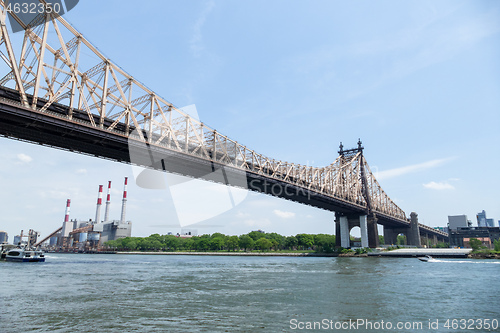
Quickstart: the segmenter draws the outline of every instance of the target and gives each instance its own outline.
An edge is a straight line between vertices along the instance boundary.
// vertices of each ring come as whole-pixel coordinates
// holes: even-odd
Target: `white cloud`
[[[192,52],[195,57],[199,57],[204,48],[203,43],[203,38],[201,30],[214,6],[215,6],[215,1],[209,1],[206,5],[197,21],[196,22],[193,28],[193,35],[190,41],[190,47]]]
[[[28,163],[32,161],[34,159],[28,155],[21,153],[17,155],[18,160],[23,163]]]
[[[288,212],[275,209],[273,212],[273,213],[279,217],[284,218],[286,219],[295,217],[295,213],[293,212]]]
[[[404,175],[409,173],[413,173],[422,171],[437,167],[442,165],[453,158],[446,158],[444,159],[438,159],[429,161],[422,163],[407,166],[388,170],[379,172],[375,175],[378,180],[387,179],[396,177]]]
[[[271,224],[269,220],[267,219],[249,219],[245,221],[244,222],[244,223],[246,226],[262,228]]]
[[[450,184],[445,182],[441,182],[437,183],[437,182],[432,181],[426,184],[423,184],[424,187],[429,189],[440,190],[451,190],[456,188]]]
[[[238,211],[235,216],[235,217],[240,218],[247,218],[251,215],[250,214],[242,212],[243,211]]]
[[[75,173],[80,174],[87,174],[87,170],[84,168],[82,168],[75,171],[77,172]]]

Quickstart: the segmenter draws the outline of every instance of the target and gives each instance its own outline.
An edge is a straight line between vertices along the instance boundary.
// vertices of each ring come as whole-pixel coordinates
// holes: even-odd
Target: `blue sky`
[[[108,57],[151,89],[179,107],[195,104],[201,120],[213,128],[263,154],[280,160],[323,167],[335,160],[340,140],[347,147],[354,147],[359,137],[363,142],[367,160],[386,193],[406,212],[417,211],[421,223],[433,226],[446,226],[448,215],[466,214],[475,223],[475,214],[484,209],[490,217],[500,220],[500,180],[498,176],[500,128],[500,3],[496,1],[315,1],[101,1],[85,0],[64,17]],[[133,177],[131,166],[1,138],[2,156],[0,168],[2,210],[0,228],[9,233],[10,239],[22,229],[34,228],[44,235],[62,225],[66,198],[72,199],[71,217],[83,220],[94,217],[98,185],[113,180],[112,217],[119,219],[123,176]],[[201,233],[241,234],[257,229],[289,235],[299,233],[334,233],[333,213],[250,192],[238,206],[195,227]],[[132,183],[129,187],[128,218],[133,221],[133,236],[145,236],[156,232],[181,231],[171,190],[145,190]],[[200,204],[193,198],[193,207]]]

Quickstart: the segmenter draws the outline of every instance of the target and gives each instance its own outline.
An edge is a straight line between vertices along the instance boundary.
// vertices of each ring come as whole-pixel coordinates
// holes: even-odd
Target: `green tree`
[[[270,249],[272,245],[272,242],[264,237],[259,239],[255,242],[255,247],[261,250],[262,251],[266,251]]]
[[[211,239],[210,244],[210,249],[213,250],[220,250],[225,246],[225,242],[223,238],[221,237],[218,237]]]
[[[218,238],[225,239],[226,237],[227,236],[221,233],[215,233],[210,236],[211,239]]]
[[[195,243],[193,239],[191,238],[180,238],[180,243],[179,248],[190,251],[191,249],[192,251],[195,247]]]
[[[294,236],[288,236],[290,237],[286,237],[285,242],[285,247],[289,249],[289,250],[293,250],[297,248],[298,244],[298,241],[296,237]]]
[[[239,239],[239,247],[244,249],[246,252],[249,248],[251,250],[254,246],[254,240],[248,235],[241,235]]]
[[[377,236],[379,237],[379,244],[383,245],[384,244],[385,244],[384,236],[382,235]]]
[[[482,243],[479,239],[475,238],[471,238],[469,242],[469,244],[473,250],[478,250],[482,247]]]
[[[208,251],[210,248],[210,239],[206,237],[201,237],[197,239],[196,242],[195,246],[196,250],[201,251]]]
[[[175,251],[179,248],[181,243],[181,239],[180,238],[173,235],[166,235],[166,237],[164,237],[164,241],[163,243],[165,248],[170,250]]]
[[[138,248],[138,244],[137,243],[136,238],[131,237],[127,237],[123,239],[122,244],[124,249],[131,250],[135,250]]]
[[[238,247],[239,243],[239,239],[238,236],[231,236],[227,238],[226,242],[226,246],[229,252],[230,250],[235,251]]]
[[[407,240],[405,235],[399,235],[398,234],[397,239],[396,245],[405,245],[407,244]]]
[[[153,234],[147,237],[148,238],[152,240],[156,240],[162,242],[163,240],[163,236],[160,235],[156,233],[154,234]]]
[[[117,244],[116,240],[112,240],[105,242],[104,245],[105,246],[111,249],[116,249],[118,248],[118,244]]]
[[[329,253],[334,252],[335,246],[335,235],[319,234],[314,236],[315,241],[316,251],[319,252]]]
[[[285,245],[285,237],[281,235],[274,232],[272,233],[266,234],[266,238],[270,240],[273,244],[272,247],[274,247],[276,251],[277,250],[282,249]]]
[[[247,235],[249,236],[255,241],[261,238],[261,237],[265,236],[265,233],[258,231],[252,231]]]
[[[498,239],[494,241],[494,247],[495,251],[500,251],[500,239]]]
[[[313,235],[307,234],[298,234],[296,237],[298,241],[298,246],[300,246],[305,250],[309,248],[314,246],[314,239]]]

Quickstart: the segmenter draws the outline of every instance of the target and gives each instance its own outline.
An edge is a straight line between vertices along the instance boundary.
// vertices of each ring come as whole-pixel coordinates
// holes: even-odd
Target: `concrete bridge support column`
[[[438,239],[437,235],[433,235],[433,239],[432,243],[435,247],[438,243]]]
[[[335,230],[336,242],[335,246],[338,247],[342,246],[341,245],[341,240],[340,215],[338,214],[336,214],[335,223]]]
[[[344,248],[350,248],[349,227],[348,220],[347,216],[341,216],[340,219],[340,228],[341,246]]]
[[[410,227],[408,232],[407,239],[408,245],[417,246],[417,247],[421,247],[420,231],[419,229],[418,220],[418,216],[419,215],[414,212],[413,211],[410,215]]]
[[[393,229],[384,226],[384,239],[385,245],[392,245],[396,244],[397,240],[397,237],[398,233]]]
[[[369,247],[368,236],[368,232],[367,215],[360,215],[359,218],[361,233],[361,247],[365,248]]]
[[[378,219],[373,215],[369,217],[368,218],[367,224],[368,234],[368,239],[369,247],[371,248],[375,248],[379,246],[379,241],[377,223]]]
[[[420,236],[420,238],[421,244],[427,246],[429,242],[429,239],[427,234],[424,234]]]

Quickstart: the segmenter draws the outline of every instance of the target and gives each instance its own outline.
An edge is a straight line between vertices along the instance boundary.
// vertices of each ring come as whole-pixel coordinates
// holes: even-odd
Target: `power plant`
[[[114,240],[131,236],[131,232],[132,222],[125,219],[126,213],[127,189],[128,178],[125,176],[121,215],[120,220],[109,220],[109,212],[111,201],[111,181],[108,182],[108,187],[105,211],[104,220],[100,220],[102,201],[103,185],[99,185],[96,209],[95,219],[87,221],[70,220],[70,212],[71,200],[67,199],[64,221],[63,220],[62,226],[34,245],[36,246],[43,245],[44,249],[65,252],[87,252],[98,251],[106,241]]]

